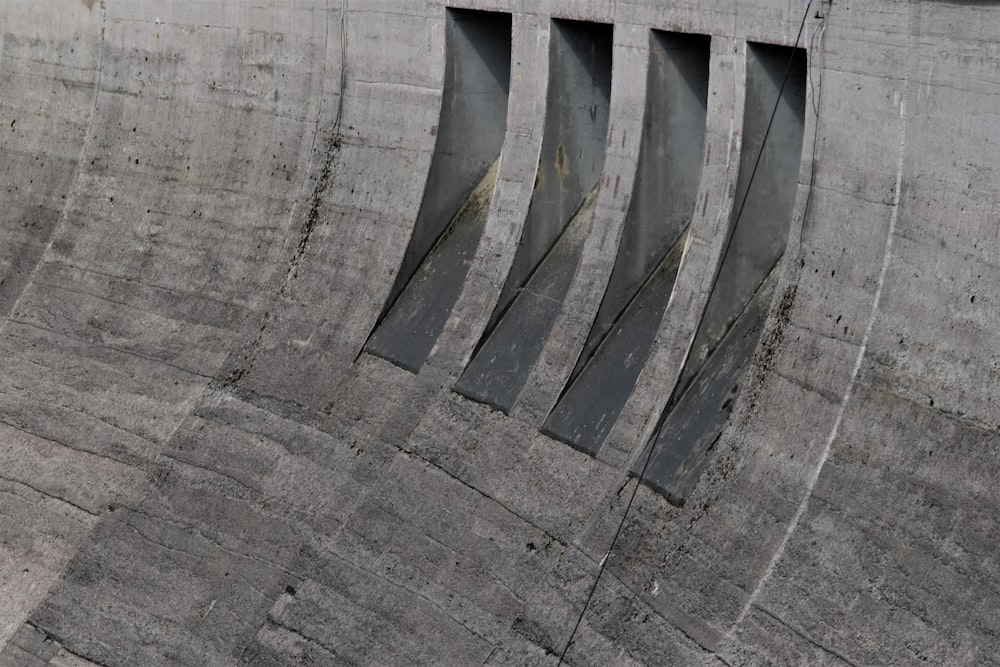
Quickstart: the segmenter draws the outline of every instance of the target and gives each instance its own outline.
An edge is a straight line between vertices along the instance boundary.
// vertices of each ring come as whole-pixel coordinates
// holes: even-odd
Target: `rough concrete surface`
[[[74,667],[156,665],[556,665],[589,598],[565,662],[576,665],[1000,665],[1000,490],[1000,309],[1000,169],[1000,5],[962,0],[532,0],[454,0],[450,7],[512,14],[508,106],[496,182],[481,238],[443,332],[417,374],[362,351],[387,301],[414,231],[435,153],[447,72],[448,7],[438,0],[2,0],[0,15],[0,665]],[[751,43],[794,46],[803,14],[808,66],[803,145],[788,239],[763,335],[725,426],[682,508],[631,476],[684,367],[733,229]],[[707,109],[695,207],[670,301],[635,387],[600,449],[591,456],[539,432],[578,360],[612,273],[637,171],[647,90],[651,29],[710,36]],[[543,152],[553,18],[614,24],[606,148],[592,219],[565,299],[508,415],[453,391],[494,311],[519,246]]]

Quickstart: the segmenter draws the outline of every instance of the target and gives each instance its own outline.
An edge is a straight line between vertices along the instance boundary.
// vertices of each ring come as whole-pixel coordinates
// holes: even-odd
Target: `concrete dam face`
[[[0,21],[0,665],[78,667],[170,665],[1000,665],[1000,299],[1000,5],[968,0],[537,0],[2,0]]]

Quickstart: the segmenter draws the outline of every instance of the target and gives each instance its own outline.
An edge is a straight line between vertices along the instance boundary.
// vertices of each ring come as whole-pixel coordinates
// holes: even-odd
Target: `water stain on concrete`
[[[92,10],[94,5],[96,4],[97,0],[81,0],[82,4],[89,10]]]
[[[570,169],[568,156],[565,147],[561,144],[557,147],[556,156],[556,162],[555,164],[557,173],[564,178],[568,176]]]

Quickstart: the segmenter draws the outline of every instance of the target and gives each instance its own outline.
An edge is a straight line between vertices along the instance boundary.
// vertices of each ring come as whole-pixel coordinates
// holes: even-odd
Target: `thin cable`
[[[783,95],[795,56],[795,49],[798,48],[812,2],[808,1],[797,35],[782,81],[775,104],[773,109],[759,150],[739,208],[734,223],[729,231],[722,256],[723,262],[721,262],[713,280],[710,294],[714,292],[721,274],[722,265],[730,249],[738,225],[742,217],[757,172]]]
[[[566,655],[573,642],[618,540],[622,532],[630,511],[656,449],[659,427],[653,440],[631,493],[623,515],[607,552],[600,562],[597,574],[568,640],[559,656],[558,667],[564,664]],[[722,256],[723,262],[728,252],[737,226],[742,216],[756,174],[782,98],[801,37],[805,26],[812,0],[808,0],[778,94],[777,99],[774,106],[737,215],[728,235]],[[721,271],[722,261],[714,277],[710,294],[715,290]]]

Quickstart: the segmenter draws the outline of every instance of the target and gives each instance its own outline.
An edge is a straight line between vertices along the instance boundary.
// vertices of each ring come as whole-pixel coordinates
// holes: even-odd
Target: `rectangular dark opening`
[[[513,405],[550,332],[575,271],[591,217],[599,179],[603,166],[610,103],[613,31],[612,25],[553,19],[549,59],[550,72],[544,133],[535,186],[518,249],[491,319],[470,364],[455,387],[466,396],[506,411]]]
[[[457,299],[486,222],[497,175],[498,161],[505,133],[511,63],[511,15],[502,13],[448,9],[446,16],[446,67],[441,111],[436,144],[423,199],[406,252],[380,320],[366,345],[367,350],[415,373],[423,366]]]
[[[620,415],[650,351],[671,294],[696,201],[705,133],[711,37],[652,31],[650,39],[650,55],[643,134],[635,183],[613,270],[597,316],[564,393],[543,426],[543,432],[592,454],[596,453]]]
[[[806,55],[803,49],[748,43],[746,97],[742,151],[729,242],[692,347],[654,439],[656,449],[643,480],[666,495],[671,502],[680,505],[692,489],[708,459],[707,454],[723,430],[760,337],[773,295],[778,265],[785,250],[797,188],[803,136],[806,95]]]

